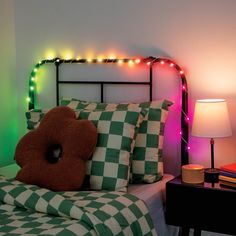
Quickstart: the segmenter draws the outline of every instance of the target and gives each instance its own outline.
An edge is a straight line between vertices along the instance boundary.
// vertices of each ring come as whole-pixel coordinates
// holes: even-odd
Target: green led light
[[[38,69],[36,68],[35,67],[33,71],[36,72],[37,72]]]
[[[32,101],[31,100],[30,97],[27,97],[26,100],[28,102]]]
[[[30,86],[30,90],[33,91],[34,91],[34,87],[32,86]]]
[[[33,77],[31,77],[31,81],[35,81],[35,78]]]

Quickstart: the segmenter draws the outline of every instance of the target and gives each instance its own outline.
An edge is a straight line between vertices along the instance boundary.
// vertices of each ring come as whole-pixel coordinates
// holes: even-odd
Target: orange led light
[[[112,59],[116,59],[115,55],[113,54],[112,53],[109,57],[109,59],[114,60]]]
[[[123,64],[123,60],[121,59],[118,60],[118,65],[122,65]]]
[[[138,64],[142,61],[139,59],[135,59],[135,63]]]
[[[129,60],[128,62],[129,66],[133,66],[134,65],[134,61],[133,60]]]

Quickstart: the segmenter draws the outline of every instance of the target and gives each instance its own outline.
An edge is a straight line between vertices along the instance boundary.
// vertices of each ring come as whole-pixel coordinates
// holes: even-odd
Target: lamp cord
[[[211,168],[214,169],[214,139],[212,138],[210,139],[211,149]]]

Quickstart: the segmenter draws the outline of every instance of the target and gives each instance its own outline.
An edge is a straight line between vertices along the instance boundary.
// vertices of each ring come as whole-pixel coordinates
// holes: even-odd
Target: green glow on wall
[[[17,94],[16,78],[15,67],[16,67],[15,63],[16,59],[15,42],[14,16],[14,11],[13,2],[5,0],[6,1],[1,2],[0,13],[0,30],[1,34],[0,41],[0,56],[1,60],[0,67],[0,106],[1,110],[0,117],[0,167],[8,165],[14,162],[14,157],[15,147],[17,143],[18,139],[18,119]]]
[[[5,70],[0,68],[2,78],[6,78],[1,80],[0,95],[0,104],[1,108],[0,123],[0,167],[13,163],[14,163],[14,152],[18,137],[18,115],[16,95],[16,91],[14,92],[15,87],[11,80],[11,73]]]

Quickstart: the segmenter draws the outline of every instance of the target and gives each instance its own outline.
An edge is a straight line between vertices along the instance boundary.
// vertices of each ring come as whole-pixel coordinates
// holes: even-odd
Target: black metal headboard
[[[58,58],[43,60],[37,63],[32,71],[30,75],[29,83],[29,87],[28,106],[29,110],[34,109],[36,100],[36,86],[35,77],[38,70],[41,65],[46,64],[54,64],[56,68],[56,102],[59,106],[59,86],[62,84],[96,84],[100,85],[100,99],[102,103],[104,100],[104,85],[111,84],[126,84],[145,85],[149,85],[149,97],[150,101],[152,100],[153,84],[153,67],[158,63],[163,64],[167,64],[171,67],[175,68],[179,74],[181,81],[182,100],[181,113],[181,165],[189,164],[189,160],[188,149],[189,149],[188,142],[189,137],[188,112],[188,91],[186,78],[184,73],[180,66],[178,66],[174,61],[165,58],[147,57],[148,58],[136,59],[62,59]],[[138,64],[147,64],[149,67],[149,79],[147,82],[111,81],[74,81],[60,81],[60,71],[59,69],[61,64],[76,64],[100,63],[105,64],[121,63]]]

